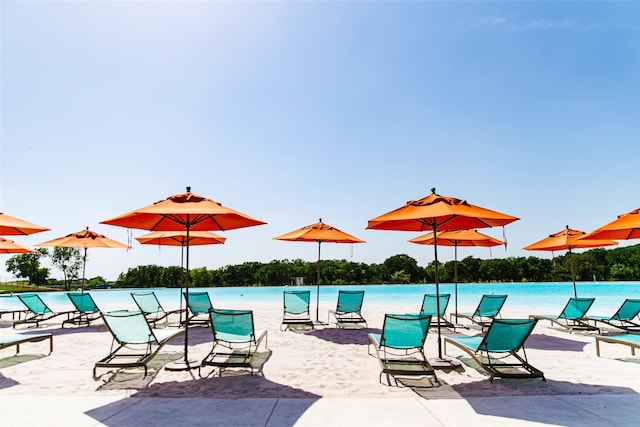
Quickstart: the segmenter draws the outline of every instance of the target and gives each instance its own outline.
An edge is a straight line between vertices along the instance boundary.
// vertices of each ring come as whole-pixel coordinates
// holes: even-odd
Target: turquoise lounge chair
[[[255,330],[252,310],[229,310],[213,309],[209,311],[211,327],[213,334],[213,345],[211,350],[201,363],[199,370],[200,377],[202,368],[206,366],[212,366],[218,368],[220,377],[224,368],[249,368],[252,376],[254,372],[253,363],[260,345],[263,340],[267,349],[267,330]]]
[[[596,298],[576,298],[570,298],[563,310],[558,316],[550,315],[531,315],[528,317],[543,320],[547,320],[569,330],[570,334],[574,330],[595,331],[600,332],[599,328],[588,323],[588,319],[586,314],[594,302]]]
[[[185,329],[152,329],[143,312],[113,311],[111,312],[102,312],[102,318],[113,337],[110,354],[94,364],[93,375],[95,380],[97,368],[116,368],[143,367],[145,377],[148,371],[147,364],[158,352],[163,346],[185,332]]]
[[[444,337],[444,348],[446,353],[447,344],[455,345],[471,356],[489,375],[491,383],[496,378],[541,378],[546,381],[543,372],[532,366],[527,360],[524,345],[537,323],[537,319],[494,319],[484,336],[460,337]]]
[[[385,314],[382,330],[380,334],[372,333],[368,334],[368,354],[372,356],[371,345],[375,348],[381,368],[379,379],[382,383],[382,375],[386,374],[387,384],[391,386],[390,376],[431,376],[438,382],[434,369],[429,363],[424,354],[424,346],[432,316],[419,314]]]
[[[597,356],[600,357],[600,343],[602,342],[625,345],[630,347],[632,355],[635,355],[635,349],[640,349],[640,335],[626,334],[620,335],[600,335],[595,337],[596,351]]]
[[[53,350],[53,341],[51,333],[42,333],[40,334],[18,334],[0,335],[0,350],[14,346],[16,346],[16,354],[20,353],[20,345],[29,342],[36,342],[43,341],[49,339],[49,354],[51,354]]]
[[[187,294],[185,291],[184,295],[189,313],[186,320],[182,323],[197,324],[204,326],[208,326],[210,323],[209,311],[213,308],[208,292],[192,292],[190,291],[187,298]]]
[[[450,299],[450,294],[439,294],[439,313],[437,304],[438,296],[434,294],[425,294],[423,298],[423,302],[421,307],[420,314],[425,315],[432,315],[431,327],[442,326],[453,329],[455,332],[455,325],[449,321],[447,321],[445,313]],[[434,323],[433,319],[437,320]]]
[[[49,308],[39,295],[35,294],[19,294],[18,297],[29,310],[30,314],[27,315],[25,319],[16,320],[13,324],[14,329],[17,325],[24,324],[34,323],[37,328],[40,323],[58,316],[66,314],[68,319],[70,314],[74,312],[73,310],[69,311],[55,312]]]
[[[587,319],[594,321],[594,325],[600,322],[607,324],[616,328],[625,330],[628,332],[640,332],[640,322],[638,321],[640,312],[640,299],[626,299],[618,309],[615,314],[609,317],[593,315],[587,316]]]
[[[64,329],[65,324],[82,325],[90,326],[91,322],[100,318],[100,311],[92,297],[89,293],[83,292],[70,292],[66,294],[76,309],[73,317],[62,322],[62,326]]]
[[[144,313],[146,318],[153,327],[156,327],[158,322],[164,319],[164,323],[168,323],[169,316],[172,314],[179,314],[186,310],[175,310],[167,311],[163,308],[154,292],[132,292],[131,295],[139,309]]]
[[[284,305],[283,318],[280,329],[285,330],[294,327],[306,327],[310,326],[312,330],[315,328],[310,316],[310,291],[306,290],[307,291],[284,291],[283,294]]]
[[[364,291],[349,291],[339,290],[336,309],[328,311],[328,323],[332,314],[335,319],[335,323],[337,327],[357,326],[363,324],[367,328],[367,323],[361,313],[364,295]]]
[[[484,294],[482,297],[476,309],[473,313],[456,313],[456,322],[458,318],[465,318],[478,325],[485,331],[491,324],[494,319],[499,316],[499,314],[508,296],[509,295],[498,295]]]

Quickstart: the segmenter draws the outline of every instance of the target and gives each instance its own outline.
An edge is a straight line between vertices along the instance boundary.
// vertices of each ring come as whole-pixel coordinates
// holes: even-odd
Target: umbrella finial
[[[322,218],[319,218],[319,222],[322,223]]]
[[[435,187],[432,187],[431,190],[432,194],[436,194],[436,190]]]
[[[567,225],[565,226],[567,230],[569,230],[569,226]]]
[[[189,186],[186,187],[186,192],[190,193],[191,191],[191,187]]]

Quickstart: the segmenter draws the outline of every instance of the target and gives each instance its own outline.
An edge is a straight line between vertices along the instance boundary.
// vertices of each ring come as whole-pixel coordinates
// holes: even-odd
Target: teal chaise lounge
[[[188,312],[187,317],[183,323],[196,324],[196,325],[207,326],[210,324],[209,310],[213,308],[208,292],[204,291],[193,292],[184,293],[184,295]]]
[[[421,307],[420,314],[425,315],[432,315],[431,327],[442,326],[453,329],[455,332],[455,325],[451,322],[447,320],[445,315],[450,299],[450,294],[439,294],[439,296],[434,294],[425,294],[423,298],[423,302]],[[438,309],[438,300],[439,302],[439,312]]]
[[[13,333],[15,334],[0,335],[0,350],[14,346],[16,346],[16,354],[20,353],[20,345],[29,342],[36,342],[43,341],[49,339],[49,354],[51,354],[53,350],[53,338],[51,333],[26,334],[17,334]]]
[[[225,368],[248,368],[253,376],[254,368],[253,363],[263,340],[267,349],[267,330],[255,330],[252,310],[232,310],[212,309],[209,311],[211,328],[213,333],[213,343],[211,351],[202,361],[199,370],[199,375],[202,376],[202,368],[210,366],[218,369],[219,377]]]
[[[41,322],[48,320],[61,315],[67,315],[67,318],[70,318],[70,314],[74,312],[74,310],[70,310],[58,312],[53,311],[41,298],[38,294],[18,294],[17,296],[24,305],[28,308],[29,312],[25,318],[17,320],[12,324],[14,329],[17,325],[24,324],[34,323],[37,328]]]
[[[640,321],[639,317],[640,311],[640,299],[626,299],[618,309],[612,316],[604,316],[592,315],[586,316],[588,320],[593,320],[595,325],[598,322],[604,323],[610,326],[630,332],[640,332]]]
[[[568,329],[570,333],[574,330],[593,331],[600,332],[599,328],[588,323],[588,319],[586,315],[588,311],[594,302],[596,298],[576,298],[574,297],[569,299],[569,300],[560,314],[556,316],[552,315],[531,315],[528,317],[540,320],[546,320],[563,328]]]
[[[92,297],[88,292],[70,292],[66,294],[76,309],[72,317],[63,321],[62,324],[63,329],[66,324],[79,325],[77,326],[83,325],[90,326],[91,322],[100,319],[100,311]]]
[[[528,362],[524,347],[525,342],[529,337],[537,323],[537,319],[494,319],[484,335],[465,337],[444,337],[444,344],[445,354],[447,350],[447,344],[456,346],[468,354],[489,374],[491,383],[496,378],[541,378],[546,381],[543,372],[533,366]]]
[[[310,290],[304,291],[283,291],[283,304],[284,302],[283,317],[280,329],[286,330],[295,327],[308,327],[315,328],[310,316]]]
[[[179,314],[185,311],[184,309],[166,311],[160,303],[154,291],[149,292],[132,292],[130,293],[136,304],[145,315],[150,324],[156,327],[158,322],[162,321],[166,324],[171,314]]]
[[[600,356],[600,344],[601,342],[624,345],[630,347],[632,355],[635,355],[635,349],[640,349],[640,335],[628,334],[623,334],[619,335],[600,335],[595,337],[596,353],[599,358]]]
[[[506,295],[500,295],[485,294],[482,297],[475,311],[471,313],[452,313],[452,316],[456,315],[456,323],[460,317],[467,319],[481,327],[483,331],[486,330],[495,318],[499,316],[501,310],[508,296]]]
[[[113,338],[109,354],[94,365],[93,374],[95,379],[97,368],[118,368],[143,367],[145,377],[148,371],[147,364],[159,351],[163,346],[177,337],[185,333],[185,329],[152,329],[143,312],[133,312],[123,311],[102,312],[102,317]]]
[[[381,369],[378,381],[382,382],[382,374],[386,375],[388,385],[391,385],[390,376],[431,376],[438,382],[434,369],[425,356],[424,347],[432,316],[417,314],[385,314],[382,330],[380,334],[374,333],[368,333],[368,353],[372,356],[371,349],[372,345],[376,351],[375,355],[379,361]]]
[[[339,327],[356,326],[364,324],[367,328],[367,323],[361,313],[364,295],[364,291],[349,291],[339,290],[336,308],[337,309],[328,311],[328,323],[330,320],[330,315],[334,317],[336,326]]]

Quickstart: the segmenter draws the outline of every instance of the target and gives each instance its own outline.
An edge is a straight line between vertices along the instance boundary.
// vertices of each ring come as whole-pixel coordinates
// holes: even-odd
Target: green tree
[[[30,284],[40,285],[38,286],[46,285],[49,272],[47,268],[40,267],[40,258],[49,256],[46,248],[37,248],[35,253],[21,254],[10,258],[5,262],[7,271],[20,278],[26,278]]]
[[[53,266],[58,268],[63,273],[64,289],[69,290],[71,286],[71,282],[79,277],[79,273],[83,263],[82,255],[80,249],[76,248],[55,247],[50,255]]]

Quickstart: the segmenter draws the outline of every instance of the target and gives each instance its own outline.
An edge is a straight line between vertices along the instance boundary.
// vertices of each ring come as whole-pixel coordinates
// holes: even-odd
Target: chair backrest
[[[336,311],[343,313],[358,313],[361,311],[364,295],[364,290],[358,291],[347,291],[339,290],[337,305]]]
[[[612,317],[612,319],[617,320],[630,320],[634,318],[640,314],[640,299],[626,299],[615,314]]]
[[[253,318],[253,314],[252,310],[234,310],[210,309],[209,313],[211,321],[211,326],[215,340],[230,343],[239,343],[254,342],[255,338]]]
[[[497,353],[504,353],[516,351],[522,347],[532,332],[537,322],[536,318],[522,319],[501,319],[495,318],[491,324],[478,348],[480,350]]]
[[[212,307],[211,301],[208,292],[188,292],[188,299],[186,291],[184,294],[187,305],[190,311],[195,315],[203,314],[207,314]]]
[[[425,294],[423,300],[422,307],[420,313],[424,315],[426,314],[440,317],[444,316],[450,299],[450,294],[439,294],[439,307],[440,309],[438,313],[437,301],[438,303],[438,296],[434,294]]]
[[[76,309],[82,313],[95,313],[99,312],[99,310],[90,294],[86,292],[70,292],[66,294],[76,308]]]
[[[284,312],[292,314],[296,314],[309,313],[310,299],[310,291],[306,290],[306,291],[283,291],[284,307]]]
[[[131,295],[135,302],[142,312],[146,314],[164,312],[154,292],[153,291],[149,292],[132,292]]]
[[[381,346],[399,349],[406,349],[423,348],[432,317],[431,315],[413,314],[385,314],[385,317],[380,339]]]
[[[35,314],[40,314],[53,313],[40,297],[36,294],[19,294],[18,297],[22,302],[29,310]]]
[[[487,317],[492,318],[498,315],[507,298],[508,295],[494,295],[487,294],[483,295],[475,312],[474,315],[475,316]]]
[[[561,318],[571,320],[575,320],[583,318],[595,300],[595,298],[570,298],[562,312],[557,318]]]
[[[102,316],[105,323],[115,340],[122,344],[144,344],[157,341],[146,319],[144,313],[140,312],[133,312],[122,310],[119,311],[101,312]]]

